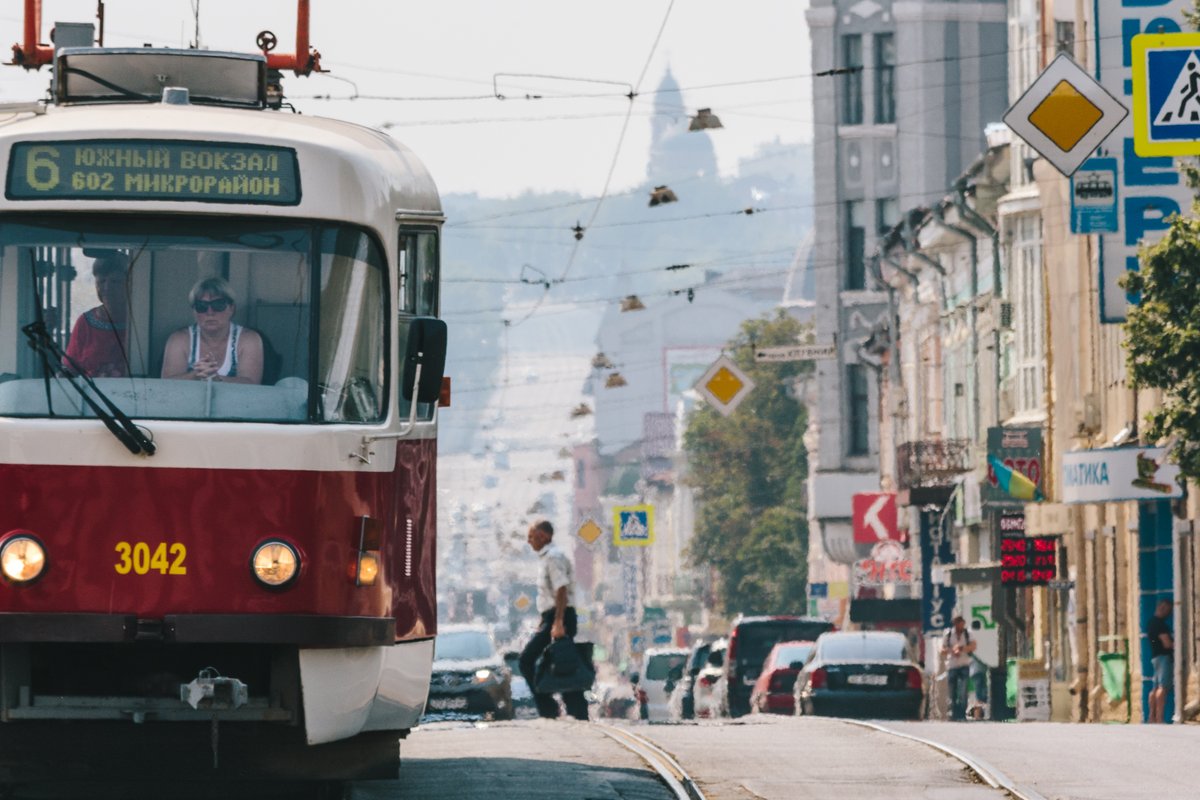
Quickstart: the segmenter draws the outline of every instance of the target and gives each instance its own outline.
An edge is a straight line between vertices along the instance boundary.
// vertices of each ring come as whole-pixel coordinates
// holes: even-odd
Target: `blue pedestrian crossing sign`
[[[1133,37],[1131,44],[1133,95],[1134,147],[1138,156],[1179,156],[1200,155],[1200,33],[1169,33],[1165,34],[1143,34]]]
[[[648,546],[654,543],[654,508],[649,505],[614,507],[613,544],[617,546]]]

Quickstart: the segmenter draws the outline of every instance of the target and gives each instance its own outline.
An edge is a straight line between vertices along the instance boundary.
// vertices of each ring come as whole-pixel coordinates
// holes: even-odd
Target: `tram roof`
[[[442,209],[436,186],[428,171],[412,151],[381,131],[340,120],[279,111],[238,109],[203,105],[145,104],[48,105],[44,113],[21,114],[0,123],[0,164],[7,175],[10,143],[22,141],[153,139],[245,144],[265,144],[296,148],[305,190],[299,206],[253,206],[253,213],[323,218],[366,222],[380,214],[382,205],[390,205],[389,217],[409,212],[418,215],[441,216]],[[38,208],[82,210],[90,208],[116,210],[110,201],[37,201]],[[183,212],[232,213],[231,206],[183,201],[171,203],[170,208]]]

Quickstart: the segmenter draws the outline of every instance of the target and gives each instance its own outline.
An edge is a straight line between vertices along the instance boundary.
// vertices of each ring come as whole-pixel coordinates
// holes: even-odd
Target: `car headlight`
[[[494,674],[492,670],[487,668],[481,668],[483,669],[476,670],[474,674],[474,683],[484,683],[488,682],[492,679]]]
[[[46,553],[40,542],[31,535],[19,534],[8,539],[0,548],[0,569],[8,580],[14,583],[28,583],[40,576],[44,570],[46,563]]]
[[[271,588],[283,588],[294,580],[299,573],[300,563],[299,553],[292,545],[280,540],[270,540],[259,545],[254,552],[251,563],[253,573],[256,579],[265,586]]]

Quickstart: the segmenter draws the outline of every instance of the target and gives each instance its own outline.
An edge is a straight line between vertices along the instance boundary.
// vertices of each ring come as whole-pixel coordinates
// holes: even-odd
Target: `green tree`
[[[719,576],[721,606],[726,613],[798,613],[805,608],[807,571],[807,453],[802,439],[808,422],[807,410],[795,397],[795,381],[812,370],[811,362],[754,363],[753,347],[796,344],[810,330],[780,310],[774,316],[747,321],[728,347],[736,364],[755,382],[755,388],[730,417],[723,417],[714,409],[702,406],[691,416],[684,440],[692,485],[697,488],[699,510],[690,555],[694,565],[714,567]]]
[[[1138,304],[1130,307],[1124,328],[1129,374],[1136,388],[1160,388],[1164,393],[1163,402],[1147,415],[1146,440],[1154,441],[1164,437],[1174,437],[1173,459],[1178,461],[1184,475],[1192,479],[1200,479],[1200,301],[1200,223],[1194,207],[1192,216],[1174,216],[1164,237],[1143,252],[1139,271],[1127,273],[1123,283],[1125,290],[1140,296]]]

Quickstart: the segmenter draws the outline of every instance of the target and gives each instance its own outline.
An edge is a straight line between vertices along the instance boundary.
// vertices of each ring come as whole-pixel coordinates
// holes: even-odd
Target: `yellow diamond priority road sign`
[[[1004,116],[1004,123],[1066,176],[1072,175],[1080,166],[1129,113],[1127,108],[1109,93],[1090,75],[1066,54],[1060,54],[1038,77],[1029,88]]]
[[[602,536],[604,532],[596,522],[588,518],[577,530],[577,535],[587,544],[592,545]]]
[[[729,416],[754,388],[755,384],[728,356],[721,355],[709,368],[694,386],[721,414]]]

